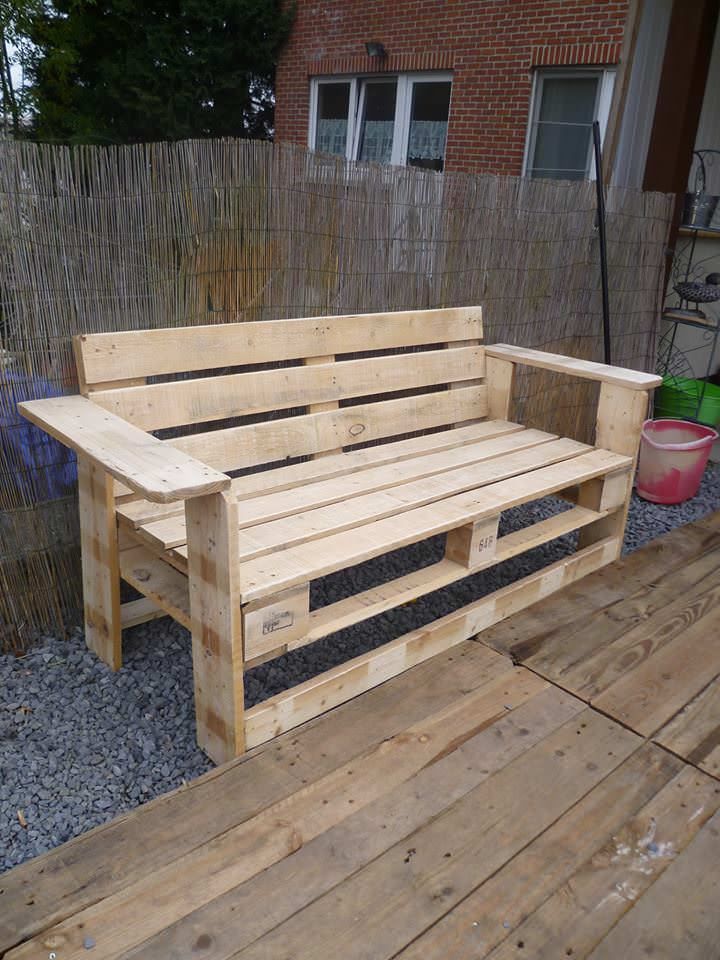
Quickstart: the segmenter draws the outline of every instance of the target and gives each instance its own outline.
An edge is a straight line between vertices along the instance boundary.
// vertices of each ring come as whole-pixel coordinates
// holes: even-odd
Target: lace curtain
[[[444,121],[412,121],[410,125],[408,153],[408,159],[439,160],[444,159],[448,123]]]
[[[347,127],[347,119],[319,119],[317,123],[316,142],[316,148],[319,152],[344,156],[346,149]]]
[[[439,160],[444,159],[447,133],[447,121],[412,121],[410,125],[408,152],[408,159]],[[391,161],[395,125],[393,121],[365,121],[359,160],[387,163]],[[319,152],[344,156],[346,151],[347,119],[320,119],[317,123],[316,148]]]

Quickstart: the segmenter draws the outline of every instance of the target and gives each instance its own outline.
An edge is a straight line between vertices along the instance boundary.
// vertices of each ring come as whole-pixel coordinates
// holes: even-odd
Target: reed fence
[[[0,141],[0,415],[3,427],[0,454],[0,645],[21,650],[38,631],[58,630],[79,621],[80,589],[74,463],[66,450],[40,437],[18,418],[14,405],[21,399],[77,391],[69,339],[76,333],[163,326],[483,303],[487,342],[502,341],[602,359],[602,332],[598,241],[593,184],[489,176],[441,175],[414,169],[353,165],[288,146],[246,141],[203,141],[121,147],[64,147]],[[652,369],[672,197],[611,188],[607,196],[613,360],[618,364]],[[519,384],[518,417],[529,423],[544,422],[563,434],[588,437],[593,390],[557,376],[526,375]]]

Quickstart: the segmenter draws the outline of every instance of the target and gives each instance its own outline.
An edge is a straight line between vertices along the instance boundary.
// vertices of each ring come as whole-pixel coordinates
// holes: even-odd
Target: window
[[[602,138],[605,133],[614,83],[614,70],[542,70],[536,72],[532,100],[524,170],[527,177],[575,180],[594,178],[592,123],[598,119]]]
[[[321,78],[313,80],[311,88],[311,114],[309,142],[315,150],[352,159],[415,166],[438,171],[443,171],[445,154],[452,82],[448,74],[400,74],[402,75],[343,78]]]

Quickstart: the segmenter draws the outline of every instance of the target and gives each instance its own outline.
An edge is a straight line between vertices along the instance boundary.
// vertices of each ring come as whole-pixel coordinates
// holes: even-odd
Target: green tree
[[[29,92],[25,84],[25,76],[34,59],[34,51],[28,38],[33,21],[41,14],[43,7],[42,0],[0,0],[0,128],[2,132],[17,137],[22,134],[29,121]]]
[[[38,138],[80,143],[122,143],[227,136],[268,137],[272,129],[274,64],[277,52],[288,31],[291,15],[281,0],[56,0],[33,16],[29,32],[35,51],[32,92],[36,114],[35,131]]]

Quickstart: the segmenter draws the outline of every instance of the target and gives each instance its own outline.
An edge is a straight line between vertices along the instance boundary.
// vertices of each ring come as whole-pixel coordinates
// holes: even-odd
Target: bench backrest
[[[74,340],[81,391],[95,402],[147,431],[173,429],[173,444],[219,470],[231,471],[473,420],[487,416],[486,388],[480,381],[484,376],[481,308],[471,307],[241,323],[82,335]]]

